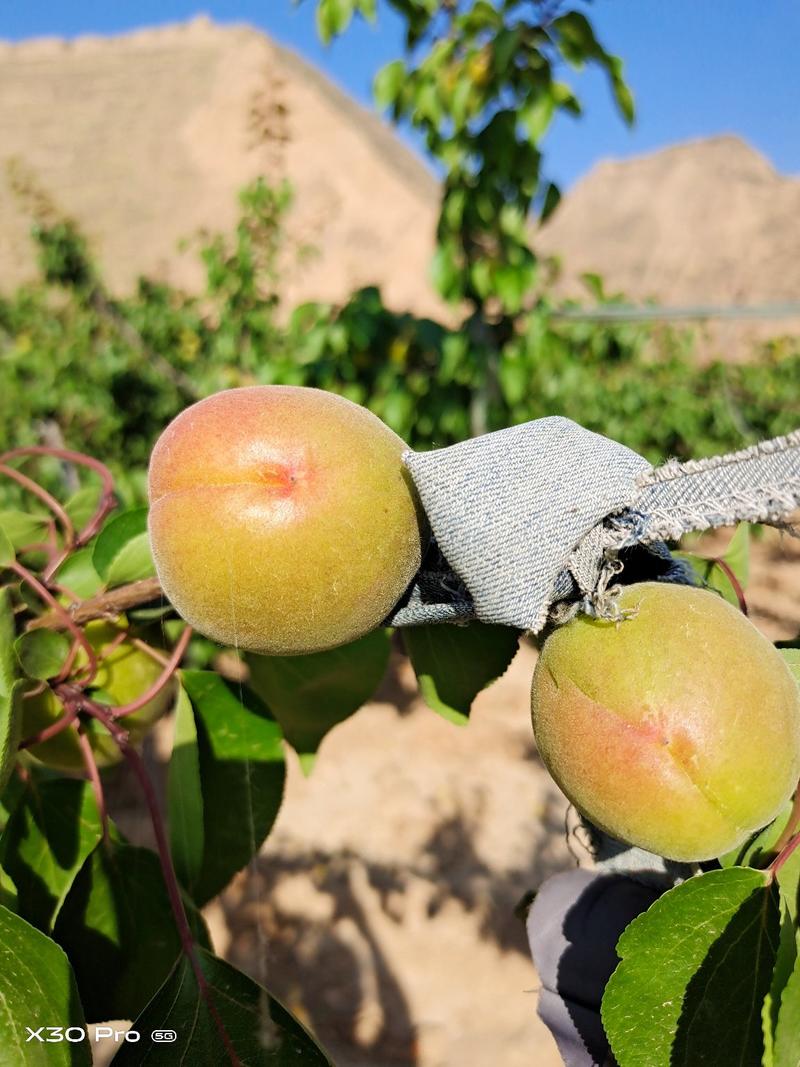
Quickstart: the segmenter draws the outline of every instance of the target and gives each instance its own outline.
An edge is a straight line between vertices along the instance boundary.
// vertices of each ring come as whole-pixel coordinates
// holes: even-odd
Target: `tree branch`
[[[73,623],[82,625],[92,620],[116,616],[132,608],[149,603],[164,595],[159,581],[156,576],[131,583],[97,595],[75,604],[64,610]],[[35,619],[29,624],[28,629],[34,629],[43,627],[59,630],[69,628],[63,615],[50,612]]]

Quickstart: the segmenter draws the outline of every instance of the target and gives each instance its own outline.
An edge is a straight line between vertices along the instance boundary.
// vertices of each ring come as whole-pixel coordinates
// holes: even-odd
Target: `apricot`
[[[149,531],[156,569],[165,592],[178,612],[201,633],[224,644],[267,654],[301,654],[325,650],[352,641],[380,625],[403,594],[421,563],[422,525],[413,486],[401,460],[406,444],[369,411],[339,396],[320,390],[287,385],[237,388],[212,395],[182,412],[163,432],[152,453],[149,474]]]
[[[595,825],[617,839],[678,861],[701,861],[724,854],[774,818],[795,789],[800,773],[800,699],[795,681],[777,650],[741,613],[711,591],[678,585],[643,583],[625,588],[618,603],[633,614],[617,624],[581,616],[555,631],[545,642],[532,681],[533,730],[543,761],[569,800]]]
[[[97,701],[114,707],[129,703],[145,693],[162,673],[162,666],[145,652],[127,642],[122,642],[104,656],[105,649],[120,633],[118,626],[102,621],[88,623],[85,632],[91,646],[102,658],[89,693]],[[82,771],[85,765],[74,729],[68,729],[27,750],[35,759],[54,769],[64,771]],[[42,693],[22,701],[23,720],[22,737],[29,737],[50,725],[63,715],[64,709],[52,690],[46,689]],[[123,719],[131,740],[136,744],[143,738],[157,719],[169,709],[175,697],[175,682],[170,682],[150,702]],[[102,725],[94,720],[88,720],[86,726],[95,758],[99,767],[108,767],[122,760],[119,748]],[[87,656],[80,650],[75,660],[75,671],[86,665]]]

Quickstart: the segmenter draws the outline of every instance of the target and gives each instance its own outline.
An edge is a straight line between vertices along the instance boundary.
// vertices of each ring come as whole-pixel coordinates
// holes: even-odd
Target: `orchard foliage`
[[[0,396],[0,436],[17,444],[62,443],[103,456],[115,470],[126,499],[143,501],[143,470],[157,434],[183,407],[221,388],[255,384],[308,385],[331,390],[368,407],[415,448],[441,447],[466,438],[479,414],[488,430],[551,414],[562,414],[624,443],[655,461],[667,455],[695,456],[733,448],[794,428],[794,405],[800,385],[800,353],[787,342],[774,344],[751,363],[694,365],[689,336],[640,325],[598,325],[560,320],[557,313],[566,306],[545,287],[499,349],[485,336],[386,308],[376,287],[358,291],[342,306],[308,302],[288,314],[279,302],[276,279],[290,194],[258,182],[242,192],[240,221],[233,235],[208,237],[199,247],[206,273],[205,291],[194,296],[142,277],[133,295],[111,297],[75,226],[56,220],[39,221],[33,231],[41,266],[41,279],[0,298],[0,349],[4,386]],[[593,303],[620,302],[621,296],[606,294],[598,278],[587,276],[587,292]],[[491,364],[497,373],[487,390],[484,369]]]

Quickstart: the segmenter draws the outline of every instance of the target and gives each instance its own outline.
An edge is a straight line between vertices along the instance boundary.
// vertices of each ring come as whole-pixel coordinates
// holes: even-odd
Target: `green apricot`
[[[772,820],[795,791],[800,773],[800,699],[798,687],[779,653],[745,616],[713,592],[692,587],[643,582],[624,589],[618,603],[630,616],[617,623],[581,616],[555,631],[545,642],[534,675],[532,690],[533,727],[541,758],[567,797],[592,823],[619,840],[679,861],[703,861],[725,853]]]
[[[143,694],[162,674],[162,666],[146,653],[128,642],[123,642],[103,658],[89,693],[101,703],[118,706],[131,702]],[[85,768],[75,729],[67,728],[46,741],[31,747],[28,751],[36,760],[55,770],[78,773]],[[22,737],[29,737],[49,726],[64,714],[64,709],[52,690],[48,689],[37,695],[23,700]],[[147,704],[124,718],[124,724],[133,743],[141,741],[153,724],[173,703],[176,685],[171,681]],[[85,724],[98,767],[108,767],[122,760],[119,748],[101,724],[93,720]],[[105,649],[120,633],[119,627],[103,621],[94,621],[85,626],[86,636],[94,650],[102,655]],[[85,653],[79,651],[75,665],[76,670],[88,662]]]

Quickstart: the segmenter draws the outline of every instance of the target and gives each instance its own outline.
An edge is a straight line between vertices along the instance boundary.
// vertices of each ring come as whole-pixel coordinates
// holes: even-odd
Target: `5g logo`
[[[162,1030],[154,1030],[151,1034],[151,1038],[154,1043],[174,1043],[177,1039],[177,1032],[171,1029],[164,1029]]]

